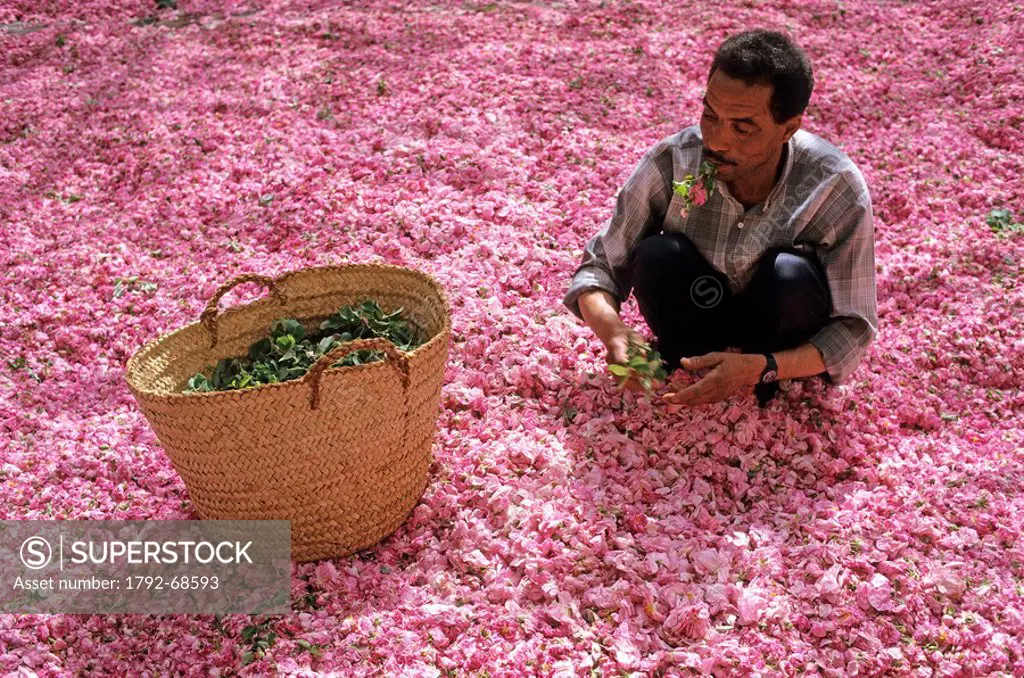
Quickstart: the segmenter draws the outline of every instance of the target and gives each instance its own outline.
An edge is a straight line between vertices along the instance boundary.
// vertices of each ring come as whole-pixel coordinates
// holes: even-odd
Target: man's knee
[[[808,287],[821,284],[820,273],[815,263],[811,261],[810,256],[789,252],[777,252],[775,256],[773,267],[773,276],[776,283],[783,286],[804,289]]]
[[[831,299],[826,275],[820,264],[810,256],[787,252],[781,252],[775,261],[775,275],[779,288],[780,296],[785,306],[793,307],[793,311],[810,317],[812,324],[823,323],[829,316],[831,309]]]
[[[760,271],[760,279],[750,289],[751,294],[748,298],[751,310],[751,317],[772,342],[789,344],[805,340],[827,322],[831,312],[831,300],[826,277],[819,264],[808,255],[784,251],[776,251],[767,254]]]

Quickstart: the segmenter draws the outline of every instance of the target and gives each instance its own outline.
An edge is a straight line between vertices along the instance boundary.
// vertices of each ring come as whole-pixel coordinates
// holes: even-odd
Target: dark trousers
[[[633,252],[634,293],[641,313],[656,337],[656,343],[669,371],[679,368],[680,359],[734,347],[746,353],[775,352],[795,347],[807,341],[828,322],[831,312],[831,299],[825,272],[816,257],[792,250],[780,249],[768,250],[759,261],[750,283],[738,294],[732,294],[724,275],[715,270],[686,236],[679,234],[658,234],[643,239]],[[778,390],[761,386],[754,390],[763,406]]]

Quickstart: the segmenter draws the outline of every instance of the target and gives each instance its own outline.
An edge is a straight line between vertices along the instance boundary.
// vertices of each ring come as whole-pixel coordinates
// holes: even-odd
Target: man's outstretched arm
[[[665,402],[676,405],[699,405],[723,400],[739,389],[757,384],[767,363],[764,354],[714,352],[700,356],[682,359],[681,364],[684,369],[695,371],[710,369],[709,373],[698,382],[675,393],[667,393],[662,397]],[[814,344],[807,342],[795,348],[773,353],[777,361],[778,379],[792,379],[815,376],[826,371],[826,366],[820,352]]]

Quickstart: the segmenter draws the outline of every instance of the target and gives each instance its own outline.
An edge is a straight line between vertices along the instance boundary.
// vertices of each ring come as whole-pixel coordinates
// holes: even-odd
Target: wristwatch
[[[765,353],[764,355],[767,361],[766,366],[762,372],[758,383],[770,383],[775,382],[778,378],[777,363],[772,353]]]

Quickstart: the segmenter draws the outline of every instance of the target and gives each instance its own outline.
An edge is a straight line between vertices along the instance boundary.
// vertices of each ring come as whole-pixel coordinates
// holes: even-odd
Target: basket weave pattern
[[[187,488],[202,519],[291,520],[293,558],[300,562],[343,556],[375,544],[401,526],[426,488],[451,331],[450,308],[441,286],[423,273],[395,266],[370,264],[308,268],[273,278],[244,275],[219,288],[199,321],[145,344],[126,364],[126,379],[133,394]],[[405,354],[384,339],[358,340],[338,347],[322,357],[302,379],[235,391],[181,394],[190,376],[222,358],[244,356],[250,344],[267,335],[270,324],[280,317],[295,317],[311,331],[341,306],[375,299],[386,312],[404,307],[404,315],[429,337],[428,342]],[[226,291],[244,282],[258,282],[270,288],[271,296],[217,314],[217,303]],[[366,365],[325,369],[360,347],[386,350],[386,359]]]

